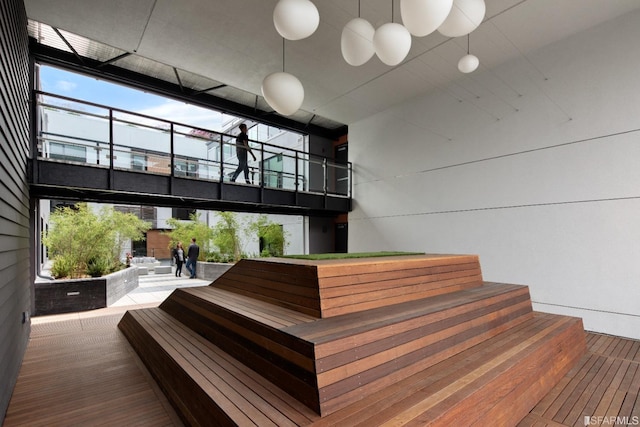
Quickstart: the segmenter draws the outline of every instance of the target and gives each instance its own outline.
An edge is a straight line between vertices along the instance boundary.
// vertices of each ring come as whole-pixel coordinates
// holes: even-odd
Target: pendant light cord
[[[392,17],[391,21],[393,24],[394,20],[394,1],[392,0],[392,4],[391,2],[392,6],[391,17]]]
[[[470,54],[470,34],[467,34],[467,54]]]
[[[285,72],[285,39],[283,36],[282,41],[282,47],[283,45],[282,52],[282,71]]]

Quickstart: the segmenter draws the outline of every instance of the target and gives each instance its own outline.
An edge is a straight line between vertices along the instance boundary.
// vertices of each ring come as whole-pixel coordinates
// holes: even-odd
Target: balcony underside
[[[90,201],[94,202],[132,204],[214,210],[243,211],[278,214],[290,214],[314,216],[330,216],[346,213],[350,210],[350,199],[343,196],[268,188],[262,186],[203,180],[145,173],[48,161],[38,161],[31,164],[32,169],[31,196],[35,198]]]

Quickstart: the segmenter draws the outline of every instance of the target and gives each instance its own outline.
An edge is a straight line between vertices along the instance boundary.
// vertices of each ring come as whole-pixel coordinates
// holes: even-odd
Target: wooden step
[[[385,387],[391,382],[399,381],[529,319],[532,313],[527,286],[487,283],[480,287],[379,308],[321,319],[212,286],[177,289],[159,307],[243,363],[321,414],[327,414],[358,400]]]
[[[585,337],[581,319],[535,312],[532,318],[521,324],[397,383],[312,423],[313,426],[427,426],[476,425],[508,426],[515,425],[528,414],[538,401],[564,376],[586,351]]]
[[[215,285],[221,288],[322,318],[351,313],[481,286],[483,281],[478,255],[419,255],[329,260],[310,260],[275,258],[244,259],[216,280]]]
[[[226,353],[158,308],[127,311],[118,326],[126,336],[172,404],[187,425],[246,426],[302,426],[320,418],[316,413]]]
[[[243,260],[208,287],[176,289],[157,309],[126,314],[120,327],[189,424],[238,425],[452,425],[511,425],[522,418],[586,350],[581,319],[533,313],[527,286],[483,282],[477,255],[429,255],[417,256],[319,261],[270,259],[264,260]]]
[[[573,365],[586,350],[581,319],[547,314],[535,313],[528,319],[482,342],[400,380],[390,378],[385,387],[325,416],[320,416],[216,346],[160,309],[146,309],[127,312],[119,325],[171,401],[189,425],[326,426],[414,426],[487,425],[516,425]]]

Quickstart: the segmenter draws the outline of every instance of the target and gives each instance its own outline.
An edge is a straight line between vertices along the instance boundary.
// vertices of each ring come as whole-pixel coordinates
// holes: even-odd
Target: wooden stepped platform
[[[424,426],[427,419],[451,423],[448,414],[472,414],[470,420],[488,412],[496,417],[514,404],[518,406],[517,415],[506,416],[507,424],[521,419],[585,351],[584,334],[580,319],[533,313],[527,286],[482,282],[477,256],[441,256],[401,257],[397,261],[366,259],[326,263],[292,262],[292,272],[280,276],[275,272],[287,270],[287,260],[248,260],[237,265],[210,286],[178,289],[156,309],[129,311],[118,325],[188,424],[239,425],[288,425],[350,425],[364,417],[380,426],[381,416],[393,425],[415,424]],[[302,291],[292,292],[285,300],[276,298],[279,287],[290,290],[298,288],[315,289],[319,299],[317,315],[296,303]],[[260,286],[258,270],[265,272],[265,284]],[[348,286],[348,274],[353,274],[353,284]],[[415,267],[404,271],[399,265]],[[399,296],[390,297],[393,288]],[[355,293],[348,299],[351,286]],[[338,295],[339,302],[329,300]],[[377,273],[366,273],[368,267]]]
[[[216,281],[216,287],[238,293],[322,318],[380,307],[475,287],[482,286],[482,276],[479,260],[476,255],[409,255],[401,256],[355,259],[344,259],[319,261],[277,258],[243,259]]]

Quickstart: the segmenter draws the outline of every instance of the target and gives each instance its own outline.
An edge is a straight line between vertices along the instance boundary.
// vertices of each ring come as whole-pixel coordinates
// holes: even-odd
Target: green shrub
[[[85,203],[80,203],[72,207],[57,208],[50,216],[51,228],[43,234],[42,241],[48,247],[50,256],[54,262],[52,273],[55,277],[63,277],[78,278],[88,274],[93,275],[100,271],[106,273],[119,262],[119,255],[126,240],[136,241],[144,238],[144,233],[151,227],[150,223],[141,220],[133,214],[127,214],[116,211],[111,206],[102,208],[97,214]],[[90,260],[103,260],[91,267],[93,274],[87,271]]]
[[[200,214],[190,214],[190,221],[179,220],[175,218],[168,218],[167,223],[172,230],[162,234],[168,235],[170,240],[169,245],[169,249],[175,248],[178,242],[182,242],[186,254],[192,238],[196,238],[196,242],[200,248],[199,260],[206,260],[206,254],[210,250],[211,242],[213,235],[213,231],[205,222],[200,220]]]
[[[205,257],[205,261],[207,262],[228,263],[232,263],[235,261],[233,255],[229,254],[224,254],[217,252],[208,252]]]
[[[111,265],[110,261],[104,258],[93,258],[88,261],[86,271],[89,276],[94,277],[100,277],[110,272]]]
[[[73,277],[73,272],[75,264],[75,261],[69,257],[61,256],[57,256],[53,261],[51,269],[51,273],[54,278],[58,278]]]

